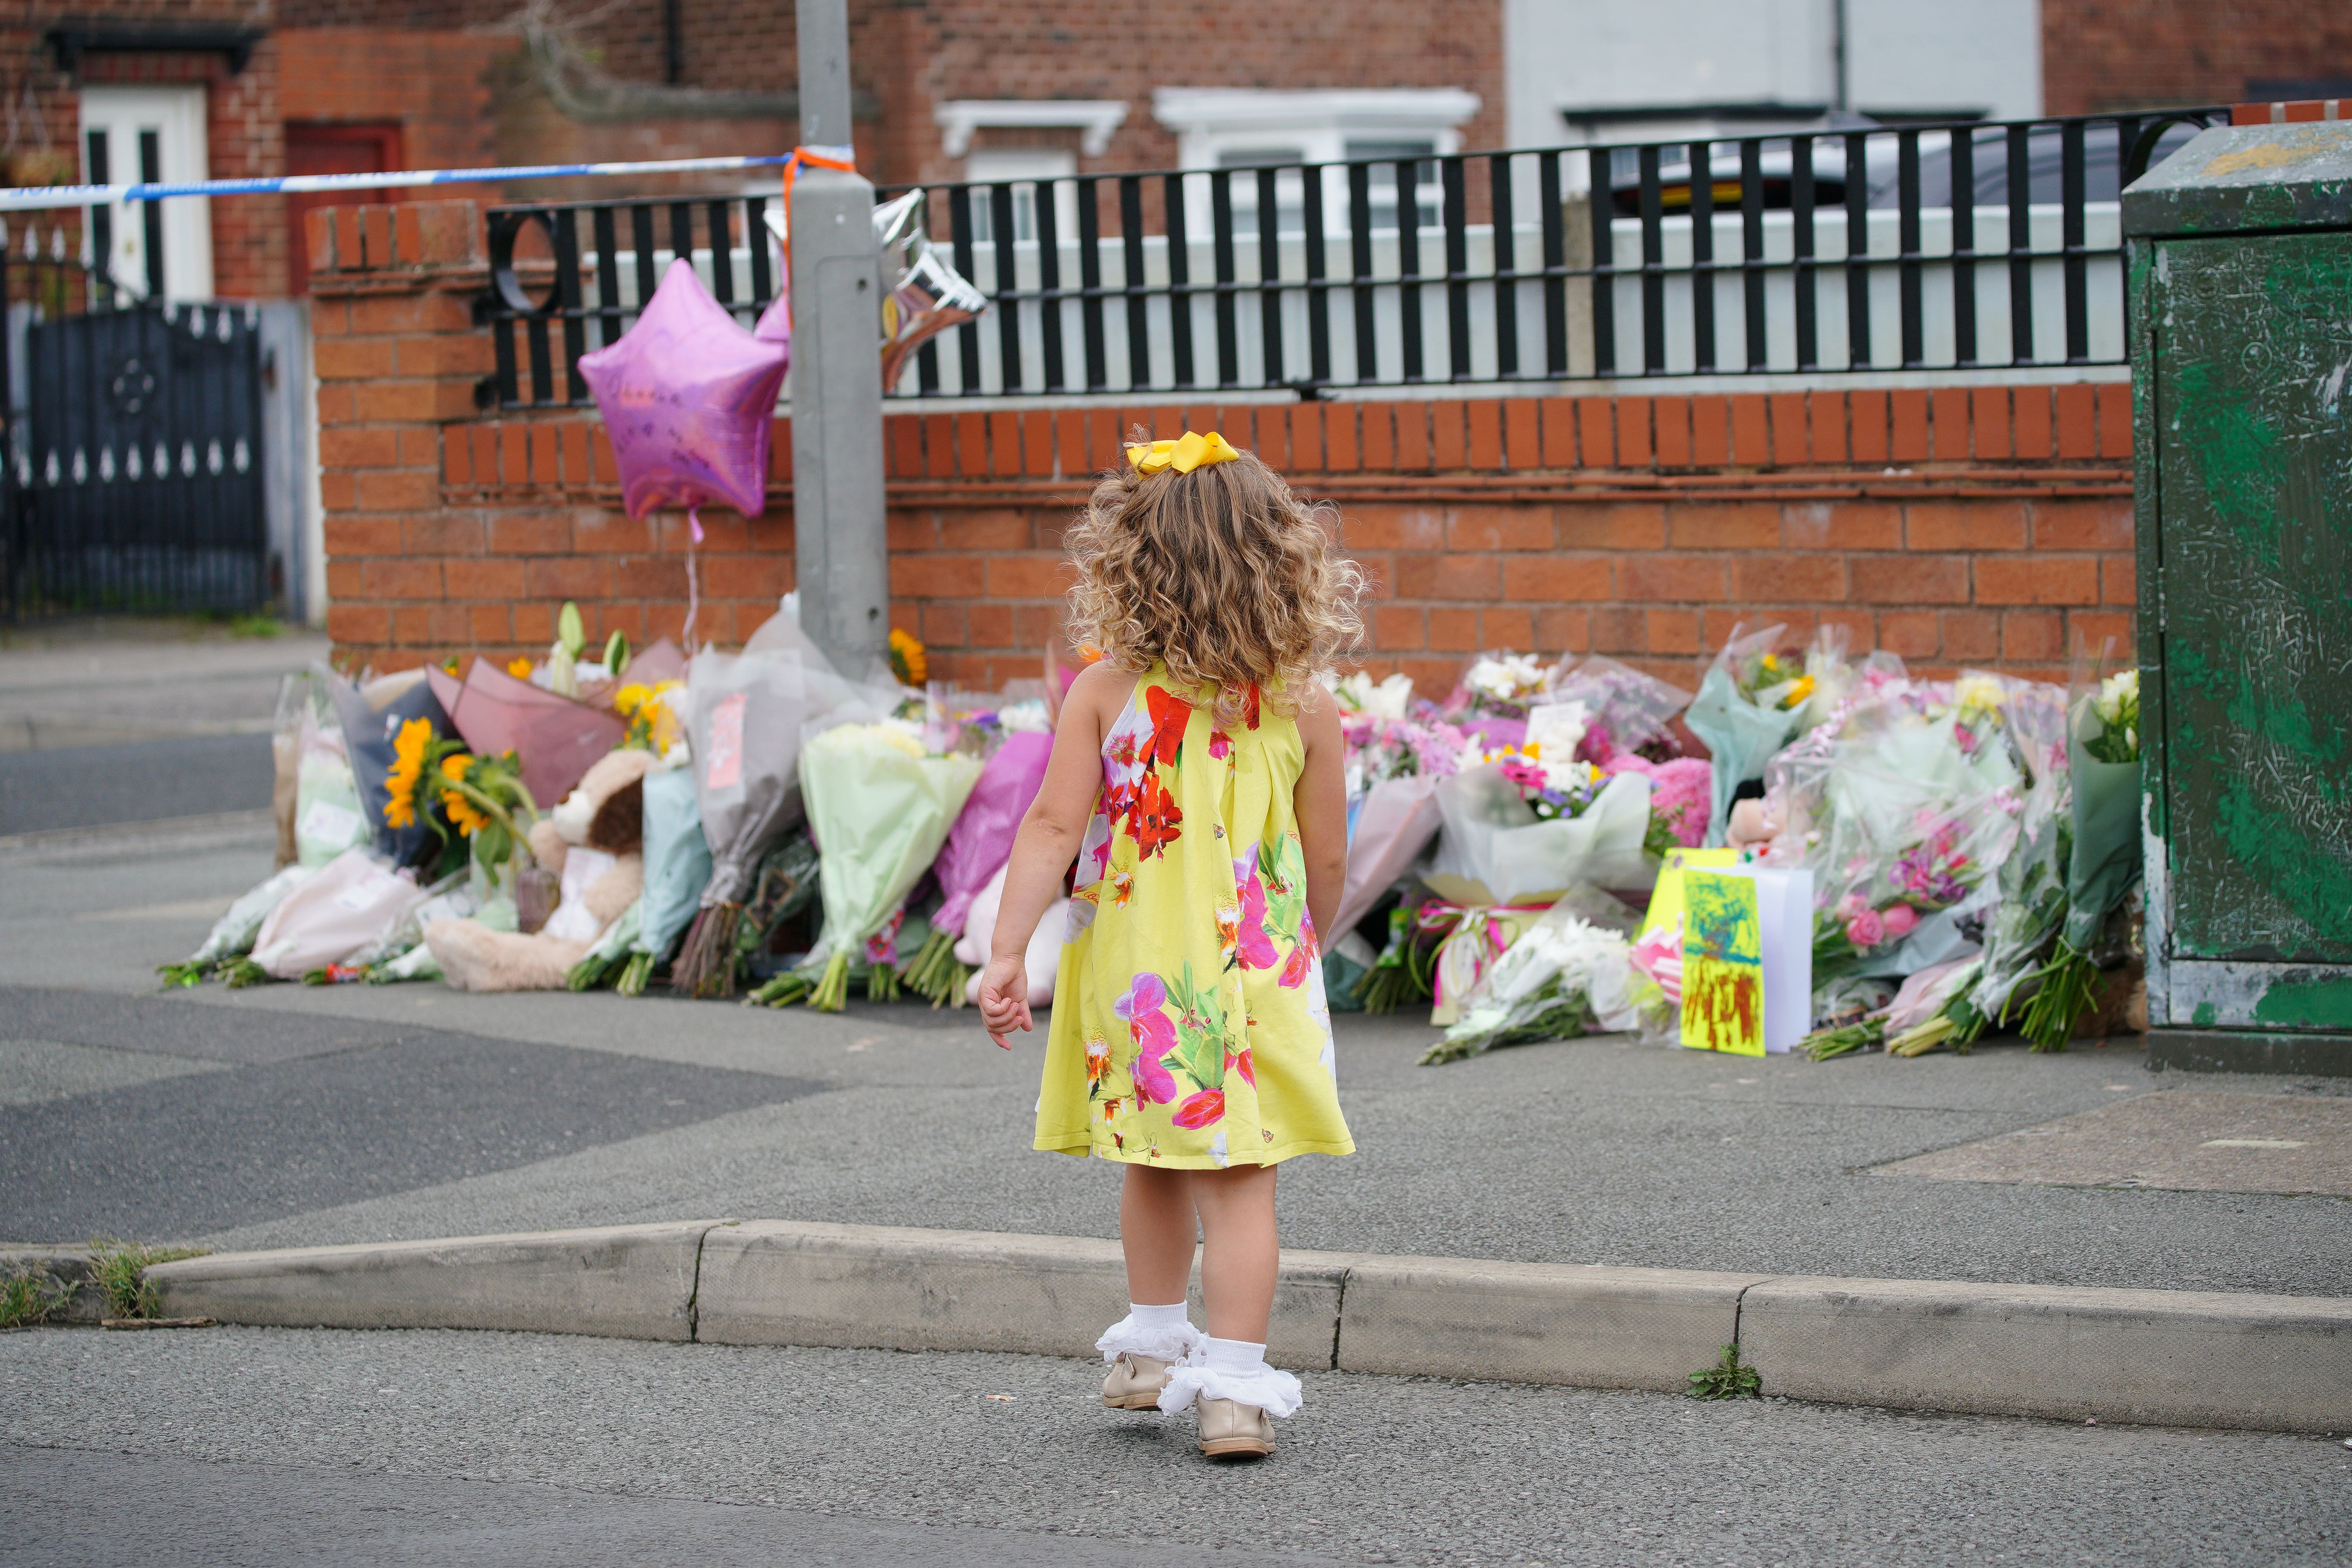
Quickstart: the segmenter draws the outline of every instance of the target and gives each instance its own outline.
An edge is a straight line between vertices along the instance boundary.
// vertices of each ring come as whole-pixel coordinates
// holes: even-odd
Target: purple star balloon
[[[619,341],[582,357],[579,363],[607,428],[622,480],[625,510],[633,521],[659,507],[723,502],[749,518],[761,513],[774,406],[790,359],[789,341],[747,332],[708,292],[688,261],[675,259],[636,322]]]

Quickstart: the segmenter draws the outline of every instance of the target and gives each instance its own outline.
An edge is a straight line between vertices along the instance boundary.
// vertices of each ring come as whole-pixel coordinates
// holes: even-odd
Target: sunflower
[[[512,677],[519,679],[528,679],[533,668],[531,660],[527,657],[518,657],[506,664],[506,671]]]
[[[449,820],[463,837],[470,837],[479,829],[489,825],[490,818],[459,790],[443,790],[439,799]],[[456,752],[444,758],[439,766],[444,776],[453,783],[463,782],[476,760],[470,753]]]
[[[889,660],[893,673],[902,684],[912,687],[924,686],[928,679],[928,660],[924,645],[910,634],[894,626],[888,638]]]
[[[412,826],[416,820],[416,789],[424,769],[425,753],[434,737],[431,721],[420,717],[404,722],[394,741],[394,761],[385,778],[388,796],[383,814],[387,826],[397,828]]]

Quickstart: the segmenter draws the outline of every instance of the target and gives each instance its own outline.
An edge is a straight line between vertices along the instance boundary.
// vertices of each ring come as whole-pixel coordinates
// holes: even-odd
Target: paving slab
[[[1879,1166],[1882,1174],[1937,1180],[2352,1197],[2352,1098],[2180,1092],[2143,1096],[1986,1140]]]

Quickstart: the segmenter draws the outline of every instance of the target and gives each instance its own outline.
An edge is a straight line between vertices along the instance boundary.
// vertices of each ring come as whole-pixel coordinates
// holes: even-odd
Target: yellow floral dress
[[[1171,685],[1162,666],[1146,671],[1103,744],[1103,785],[1081,851],[1053,1005],[1034,1148],[1187,1170],[1275,1163],[1301,1152],[1349,1153],[1354,1149],[1337,1100],[1331,1029],[1292,801],[1305,753],[1296,723],[1250,700],[1229,730],[1218,723],[1212,702]]]

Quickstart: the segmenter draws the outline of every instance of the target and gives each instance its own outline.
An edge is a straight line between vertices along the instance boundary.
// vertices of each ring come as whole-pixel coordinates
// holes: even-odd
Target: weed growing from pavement
[[[1722,1348],[1720,1360],[1712,1366],[1689,1374],[1692,1396],[1703,1399],[1752,1398],[1761,1396],[1760,1377],[1754,1368],[1739,1362],[1737,1345],[1727,1345]]]
[[[0,1282],[0,1330],[32,1326],[42,1322],[65,1307],[72,1293],[70,1287],[37,1270],[24,1270],[13,1273]]]
[[[117,1319],[151,1318],[156,1315],[161,1303],[155,1287],[143,1278],[143,1269],[154,1265],[205,1255],[205,1248],[159,1248],[112,1239],[92,1240],[92,1270],[107,1298],[109,1315]]]

